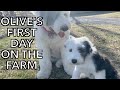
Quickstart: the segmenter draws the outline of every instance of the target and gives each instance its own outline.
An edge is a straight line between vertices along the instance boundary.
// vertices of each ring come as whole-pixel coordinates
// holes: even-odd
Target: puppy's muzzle
[[[63,27],[62,25],[60,29],[65,32],[66,31],[70,28],[66,25],[63,25]]]

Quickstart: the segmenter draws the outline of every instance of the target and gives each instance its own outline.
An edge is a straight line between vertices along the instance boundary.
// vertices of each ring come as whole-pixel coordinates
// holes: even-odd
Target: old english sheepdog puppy
[[[38,29],[35,34],[36,45],[38,49],[42,49],[43,51],[43,59],[41,59],[39,60],[40,70],[37,74],[37,78],[40,79],[48,79],[51,73],[52,67],[51,56],[58,58],[62,57],[61,56],[61,47],[63,47],[64,43],[69,37],[71,24],[70,21],[70,11],[43,11],[37,12],[39,11],[33,11],[32,14],[33,12],[35,16],[39,17],[39,16],[43,17],[43,26],[39,27],[41,26],[35,26],[37,25],[33,26]]]
[[[72,76],[72,79],[77,79],[89,77],[87,78],[91,79],[118,79],[118,74],[117,72],[110,62],[107,58],[103,58],[98,52],[96,48],[88,38],[86,37],[77,38],[73,37],[70,36],[70,40],[69,38],[65,43],[62,54],[63,61],[62,61],[64,69],[66,72],[68,74]]]

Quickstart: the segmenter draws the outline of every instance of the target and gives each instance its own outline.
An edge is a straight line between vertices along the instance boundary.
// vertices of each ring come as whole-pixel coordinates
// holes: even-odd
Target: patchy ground
[[[107,13],[103,12],[86,12],[85,14],[85,12],[81,13],[80,14],[80,15],[83,14],[83,16],[79,16],[78,14],[74,15],[72,15],[73,17],[73,21],[76,20],[80,22],[80,23],[89,24],[107,24],[116,25],[120,25],[120,12],[110,12],[112,13],[108,12],[110,13],[106,12]],[[88,16],[86,16],[86,14],[87,13]],[[91,15],[92,14],[94,15]]]
[[[71,32],[77,36],[79,37],[84,36],[85,36],[89,37],[91,41],[95,44],[98,50],[103,54],[109,58],[113,65],[117,70],[119,73],[120,71],[120,25],[112,24],[108,24],[100,23],[102,24],[92,23],[82,23],[78,20],[74,22],[77,24],[72,24],[72,27]],[[0,79],[34,79],[37,71],[35,70],[27,70],[23,71],[17,70],[9,70],[9,71],[5,69],[5,61],[7,60],[3,60],[0,56]],[[55,64],[53,64],[53,68],[52,73],[50,77],[50,79],[68,79],[71,77],[65,73],[62,66],[60,69],[59,69],[55,67]],[[3,49],[10,49],[9,44],[10,46],[10,39],[12,38],[13,40],[13,37],[10,38],[6,37],[4,37],[0,39],[0,52]],[[115,13],[101,14],[97,17],[102,18],[119,18],[120,14],[119,12],[113,12]],[[5,31],[7,27],[4,27],[0,26],[0,36],[3,35],[5,35],[6,31]],[[32,49],[35,49],[35,45],[33,43]]]

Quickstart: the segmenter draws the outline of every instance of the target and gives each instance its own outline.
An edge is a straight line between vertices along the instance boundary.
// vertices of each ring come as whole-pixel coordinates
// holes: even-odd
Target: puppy
[[[51,56],[54,57],[59,58],[57,59],[61,58],[61,48],[63,47],[64,43],[69,37],[71,24],[70,21],[70,12],[68,11],[32,11],[33,14],[37,17],[41,16],[42,18],[43,16],[43,26],[39,27],[41,26],[35,26],[37,25],[33,26],[38,29],[37,30],[35,34],[36,48],[37,46],[38,50],[41,50],[42,48],[43,52],[43,59],[41,59],[39,60],[40,70],[37,74],[37,79],[48,79],[51,73],[52,67],[52,61]]]
[[[112,66],[110,62],[107,58],[103,58],[98,52],[96,48],[92,43],[87,37],[76,38],[74,37],[70,37],[69,40],[66,41],[64,46],[62,55],[63,61],[62,61],[64,69],[66,72],[68,74],[72,76],[72,79],[80,79],[81,72],[82,73],[83,73],[88,77],[90,77],[90,74],[92,74],[94,79],[118,79],[118,74],[114,67]]]

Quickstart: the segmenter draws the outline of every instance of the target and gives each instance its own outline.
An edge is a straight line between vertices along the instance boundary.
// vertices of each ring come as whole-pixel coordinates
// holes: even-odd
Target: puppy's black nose
[[[65,25],[61,27],[62,32],[63,31],[67,31],[69,29],[67,25]]]
[[[75,64],[77,63],[77,59],[72,59],[72,63]]]

